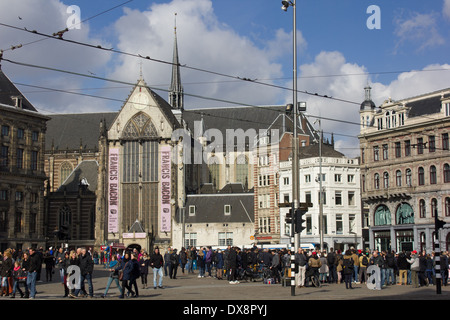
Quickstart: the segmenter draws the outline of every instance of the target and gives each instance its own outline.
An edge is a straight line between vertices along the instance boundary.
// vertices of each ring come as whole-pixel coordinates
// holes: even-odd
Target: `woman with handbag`
[[[11,289],[12,289],[11,282],[12,271],[14,267],[12,257],[11,251],[9,249],[4,252],[3,260],[0,271],[1,278],[1,284],[2,288],[1,295],[4,296],[9,296]]]
[[[119,276],[120,270],[122,267],[117,258],[115,255],[111,255],[111,260],[108,265],[108,270],[109,268],[110,273],[106,287],[104,294],[101,295],[102,298],[105,298],[109,290],[110,286],[113,281],[115,282],[120,292],[120,295],[123,296],[123,291],[121,286],[120,285]]]
[[[13,283],[13,287],[11,295],[11,298],[15,298],[16,289],[17,290],[22,298],[29,295],[28,290],[28,288],[26,284],[27,274],[22,267],[19,261],[15,261],[13,270],[12,275]],[[25,291],[25,295],[23,292],[20,288],[20,284],[24,284]]]

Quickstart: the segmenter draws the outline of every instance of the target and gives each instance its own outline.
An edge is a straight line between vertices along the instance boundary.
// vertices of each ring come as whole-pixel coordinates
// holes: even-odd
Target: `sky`
[[[39,111],[46,114],[119,111],[142,71],[146,83],[166,100],[170,83],[175,27],[181,66],[181,78],[184,88],[186,109],[243,106],[284,105],[293,101],[293,6],[283,11],[279,0],[157,0],[0,0],[0,49],[3,53],[2,69]],[[298,100],[306,102],[309,120],[328,137],[333,133],[336,148],[348,156],[359,156],[359,106],[364,99],[364,88],[368,83],[372,89],[372,98],[378,107],[388,98],[398,100],[450,87],[450,0],[419,1],[415,0],[296,0]],[[50,38],[37,33],[51,35],[70,26],[62,38],[121,52],[108,51]]]

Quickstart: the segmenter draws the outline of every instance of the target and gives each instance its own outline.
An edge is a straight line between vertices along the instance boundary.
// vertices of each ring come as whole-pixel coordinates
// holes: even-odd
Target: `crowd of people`
[[[36,295],[36,283],[41,281],[42,268],[45,267],[46,282],[52,281],[52,276],[57,272],[63,288],[64,297],[76,298],[81,297],[94,297],[94,291],[92,279],[95,264],[102,264],[109,272],[105,290],[101,297],[107,297],[109,290],[114,281],[120,293],[119,298],[139,296],[139,279],[142,289],[149,288],[148,277],[151,268],[153,275],[153,289],[164,289],[163,278],[177,279],[178,272],[189,275],[196,274],[198,278],[213,278],[227,281],[231,284],[237,284],[244,280],[270,279],[270,283],[279,283],[290,278],[291,266],[291,251],[287,249],[278,249],[272,250],[255,247],[242,249],[238,247],[229,246],[225,249],[217,249],[208,246],[199,248],[191,247],[178,250],[170,247],[162,254],[157,246],[150,254],[143,250],[132,249],[121,251],[92,252],[91,248],[81,248],[66,250],[62,248],[45,250],[32,248],[25,250],[6,249],[0,256],[1,295],[15,298],[17,293],[22,298],[34,299]],[[327,251],[313,250],[306,250],[299,248],[295,255],[295,283],[298,289],[312,285],[313,277],[319,285],[326,283],[332,284],[345,283],[346,289],[351,289],[355,283],[366,283],[371,280],[368,269],[372,264],[380,268],[380,278],[377,289],[391,285],[409,285],[416,287],[435,285],[437,280],[435,272],[436,259],[434,252],[429,253],[413,251],[409,252],[377,251],[362,251],[351,248],[343,252],[331,249]],[[440,255],[441,285],[446,286],[448,282],[449,266],[449,252],[444,252]],[[78,279],[72,279],[74,267],[79,270]]]

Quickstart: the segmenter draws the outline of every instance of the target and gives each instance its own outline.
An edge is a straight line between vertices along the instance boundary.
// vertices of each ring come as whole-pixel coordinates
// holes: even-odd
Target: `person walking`
[[[399,278],[398,285],[407,285],[407,273],[409,264],[408,263],[406,255],[404,251],[403,251],[399,253],[397,260],[397,266],[399,270]]]
[[[123,296],[123,291],[119,281],[119,271],[121,268],[120,262],[118,261],[116,256],[114,254],[112,257],[111,255],[111,260],[108,264],[108,268],[110,272],[104,294],[101,295],[102,298],[105,298],[113,281],[115,282],[120,293],[120,296]]]
[[[353,263],[354,265],[354,259],[353,259],[351,250],[347,250],[343,258],[343,273],[346,289],[353,289],[352,284],[352,279],[354,272],[354,268]]]
[[[129,285],[130,288],[134,288],[134,292],[132,291],[128,293],[133,297],[137,297],[139,296],[139,292],[137,282],[137,280],[140,276],[140,266],[138,260],[138,256],[139,252],[135,251],[131,254],[131,261],[132,267],[130,280]]]
[[[140,257],[139,260],[140,271],[140,275],[142,287],[144,290],[147,286],[148,282],[148,273],[150,260],[148,256],[147,252],[144,251]]]
[[[90,298],[93,298],[94,294],[93,284],[92,279],[92,275],[94,267],[93,259],[89,252],[87,252],[86,248],[82,248],[80,257],[79,255],[80,278],[80,288],[75,290],[74,294],[70,297],[78,297],[81,290],[84,296],[86,291],[85,290],[85,286],[84,282],[87,281],[88,285],[88,290],[89,290],[88,294]]]
[[[295,274],[296,282],[297,287],[301,288],[305,286],[306,268],[307,262],[307,258],[302,248],[299,248],[297,253],[295,255],[295,263],[296,269],[297,269]]]
[[[157,289],[157,284],[158,282],[158,288],[163,289],[162,283],[163,281],[163,271],[164,261],[163,257],[160,253],[158,247],[156,247],[152,255],[151,255],[149,264],[153,271],[153,279],[154,289]],[[158,277],[159,275],[159,279],[158,281]]]
[[[40,256],[39,256],[35,248],[31,248],[29,249],[30,255],[30,260],[29,267],[27,275],[27,286],[29,287],[30,293],[29,299],[35,299],[36,293],[36,284],[38,272],[41,262]]]
[[[11,279],[12,281],[12,272],[14,268],[14,264],[13,262],[11,250],[7,249],[6,251],[5,249],[3,256],[3,260],[0,268],[1,282],[1,296],[9,296],[12,290]]]
[[[20,289],[20,284],[22,284],[26,282],[26,273],[22,268],[21,264],[17,259],[14,263],[14,267],[12,272],[13,286],[12,292],[10,298],[15,298],[16,291],[18,291],[22,299],[25,296],[24,292]],[[27,290],[27,288],[25,285],[25,289]]]

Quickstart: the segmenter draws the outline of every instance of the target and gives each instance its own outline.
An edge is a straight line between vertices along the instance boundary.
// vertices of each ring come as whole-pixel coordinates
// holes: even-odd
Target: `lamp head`
[[[290,6],[290,2],[288,1],[284,1],[284,0],[282,1],[282,5],[281,9],[285,11],[287,11],[288,7]]]

